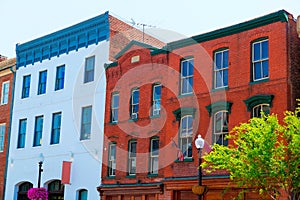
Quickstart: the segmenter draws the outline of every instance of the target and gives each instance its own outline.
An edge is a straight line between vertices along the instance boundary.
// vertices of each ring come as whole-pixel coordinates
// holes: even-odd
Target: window
[[[268,43],[268,39],[267,39],[256,42],[255,41],[252,45],[252,55],[253,81],[256,81],[268,78],[269,76],[269,54]]]
[[[65,65],[61,65],[63,66],[59,66],[56,68],[56,72],[55,87],[55,91],[60,90],[64,88],[64,84],[65,72]]]
[[[108,164],[108,176],[115,176],[116,174],[116,143],[110,143],[109,146]]]
[[[29,97],[30,89],[30,87],[31,75],[26,75],[28,76],[24,76],[23,79],[22,94],[22,98],[26,98]]]
[[[138,119],[139,103],[139,89],[134,89],[133,91],[132,89],[131,100],[130,111],[130,115],[131,119]]]
[[[87,200],[88,198],[87,199],[88,195],[88,191],[84,189],[83,189],[79,191],[79,195],[77,196],[79,196],[78,200]]]
[[[220,88],[228,86],[228,55],[229,49],[215,52],[214,57],[214,88]]]
[[[152,138],[150,141],[151,145],[150,143],[150,167],[149,174],[158,174],[158,162],[159,156],[158,158],[159,152],[159,138]]]
[[[4,82],[2,85],[1,100],[1,105],[7,104],[8,103],[9,91],[9,80],[8,82]]]
[[[129,149],[128,153],[129,151],[128,160],[128,175],[135,175],[136,173],[136,148],[137,142],[133,140],[131,141],[129,141]]]
[[[270,108],[269,104],[260,104],[255,106],[254,106],[252,110],[252,117],[256,117],[261,118],[262,116],[261,117],[261,112],[263,112],[265,114],[269,114],[270,112]]]
[[[19,122],[18,140],[17,148],[24,148],[25,146],[26,131],[27,123],[27,119],[21,119]]]
[[[152,110],[152,116],[158,116],[160,115],[161,105],[161,90],[162,86],[157,84],[153,86],[153,92],[152,107],[153,105]]]
[[[119,102],[119,93],[115,93],[112,95],[111,106],[111,122],[115,123],[118,122],[118,118]]]
[[[42,138],[43,122],[43,116],[39,116],[35,118],[35,123],[34,138],[33,144],[34,148],[36,146],[41,146],[42,142]]]
[[[84,83],[90,82],[94,81],[94,70],[95,60],[95,56],[91,56],[93,57],[86,58],[85,63],[84,79]]]
[[[226,111],[219,111],[214,114],[214,126],[213,143],[216,144],[223,145],[227,146],[228,145],[228,141],[226,137],[228,133],[228,112]]]
[[[51,137],[50,144],[58,144],[60,140],[61,121],[61,112],[57,113],[54,113],[52,117],[52,126]]]
[[[27,193],[29,189],[33,188],[33,184],[29,182],[26,182],[22,183],[19,187],[18,192],[18,196],[17,200],[28,200]]]
[[[91,134],[91,130],[92,114],[92,106],[90,106],[82,108],[82,112],[81,125],[81,131],[80,140],[83,140],[90,139]]]
[[[180,92],[182,95],[187,94],[188,94],[192,93],[193,89],[193,85],[194,67],[194,59],[192,58],[190,59],[186,59],[181,61],[181,88]]]
[[[64,185],[60,182],[62,181],[56,180],[53,181],[48,184],[48,198],[49,200],[53,200],[64,199]]]
[[[192,115],[186,115],[181,118],[180,127],[180,139],[179,143],[180,145],[180,149],[182,152],[184,156],[184,158],[191,158],[192,156],[192,144],[193,126],[193,119]]]
[[[46,88],[47,76],[47,71],[41,71],[40,73],[39,71],[39,76],[38,91],[38,95],[43,94],[47,93],[46,92]]]
[[[4,147],[5,135],[5,131],[6,127],[5,124],[0,124],[0,152],[3,152],[4,151]]]

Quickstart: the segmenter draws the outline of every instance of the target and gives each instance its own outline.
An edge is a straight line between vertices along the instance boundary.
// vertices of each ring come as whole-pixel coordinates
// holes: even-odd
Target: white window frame
[[[3,105],[8,104],[9,94],[10,81],[7,81],[2,83],[1,99],[1,105]],[[5,90],[5,86],[8,85],[7,87],[7,91]]]
[[[193,74],[191,75],[189,75],[183,76],[183,64],[184,62],[188,62],[189,63],[192,59],[193,61],[193,68],[194,68],[194,58],[188,58],[190,59],[185,59],[181,61],[181,65],[180,78],[181,79],[180,82],[180,94],[183,95],[189,94],[193,93],[193,84],[191,87],[191,91],[189,91],[189,84],[186,85],[187,88],[183,88],[184,84],[183,84],[186,79],[190,79],[190,77],[193,81],[194,82],[193,78],[194,76],[194,69],[193,70]]]
[[[92,56],[85,58],[84,76],[84,83],[86,83],[93,82],[95,77],[95,70],[96,58],[94,54],[93,56]],[[93,59],[93,68],[91,70],[87,70],[87,66],[88,66],[87,64],[89,59]],[[88,73],[92,73],[92,76],[91,81],[89,78]]]
[[[42,144],[43,132],[44,120],[44,116],[42,115],[40,116],[36,116],[35,119],[34,134],[33,143],[33,147],[41,146]],[[38,120],[41,120],[41,122],[40,126],[38,126],[39,124],[38,125]],[[37,138],[38,139],[40,140],[36,143],[35,143]]]
[[[159,99],[155,99],[155,90],[157,87],[161,87],[162,90],[162,85],[160,84],[155,84],[153,87],[152,106],[153,104],[152,108],[153,106],[152,111],[152,116],[158,116],[160,115],[161,105],[161,95],[160,93]],[[159,105],[159,108],[156,107],[156,105]]]
[[[131,175],[136,175],[136,154],[137,152],[132,153],[132,144],[135,143],[135,151],[137,151],[137,141],[135,140],[130,140],[128,146],[129,144],[128,149],[129,147],[128,152],[128,175],[133,176]]]
[[[81,112],[81,127],[80,136],[80,140],[87,140],[91,138],[92,128],[92,124],[93,110],[92,106],[85,106],[87,107],[82,107]],[[91,122],[84,123],[84,110],[89,108],[91,109],[90,114],[90,116],[89,116],[91,120],[89,121]],[[84,128],[84,126],[87,126],[85,125],[89,125],[90,133],[85,133],[83,132]]]
[[[179,140],[180,146],[180,148],[183,154],[184,154],[184,158],[192,158],[192,155],[189,156],[188,154],[189,152],[189,148],[192,148],[192,144],[193,128],[193,116],[191,115],[186,115],[181,117],[180,126],[180,132],[179,136],[180,142]],[[186,127],[188,128],[184,129],[183,128],[183,120],[186,118],[190,118],[192,121],[192,123],[190,127],[188,126],[188,122],[189,120],[187,119]]]
[[[4,123],[0,124],[0,152],[3,152],[4,151],[5,139],[6,125],[7,124]]]
[[[115,97],[118,96],[118,101],[120,100],[120,96],[119,93],[116,92],[112,94],[111,107],[111,122],[113,123],[117,123],[118,121],[118,117],[115,119],[114,113],[116,112],[119,113],[119,101],[116,108],[115,106],[114,108],[115,101]],[[119,116],[118,114],[117,116]]]
[[[153,149],[153,141],[158,141],[159,144],[159,138],[152,138],[150,141],[150,167],[149,174],[158,174],[159,164],[158,166],[159,160],[159,150],[156,151],[158,152],[154,152]],[[156,162],[156,166],[155,164]]]
[[[136,120],[134,119],[138,119],[139,105],[140,93],[139,89],[133,89],[131,93],[131,111],[130,116],[131,114],[131,119]],[[135,91],[139,92],[139,97],[137,102],[135,104],[134,101],[134,95],[133,95]],[[137,112],[134,112],[134,106],[138,106]]]
[[[224,56],[224,52],[228,52],[228,62],[229,62],[229,49],[223,49],[225,50],[220,50],[215,52],[214,55],[214,88],[216,89],[221,88],[228,87],[228,82],[227,85],[224,85],[224,72],[227,71],[228,71],[229,65],[229,63],[228,64],[227,62],[227,67],[224,67],[223,64]],[[217,54],[221,54],[222,56],[221,61],[222,65],[221,63],[221,67],[222,68],[218,69],[217,70],[216,61]],[[222,76],[222,77],[219,78],[222,80],[222,85],[218,87],[217,85],[218,75],[219,73],[217,72],[221,72]],[[227,83],[228,81],[228,76],[227,78]]]
[[[254,60],[254,45],[260,43],[260,51],[261,51],[260,53],[262,54],[262,48],[261,44],[266,41],[268,41],[268,46],[269,44],[269,39],[265,39],[263,40],[262,40],[255,42],[252,43],[252,59],[251,57],[252,61],[252,77],[253,81],[258,81],[266,79],[270,78],[269,77],[269,68],[268,71],[268,76],[264,77],[263,76],[263,69],[262,64],[264,61],[268,61],[268,65],[269,63],[269,47],[268,50],[268,57],[263,59],[261,54],[260,57],[262,59]],[[255,79],[255,65],[256,63],[260,63],[261,65],[261,73],[262,77],[257,79]]]
[[[222,144],[219,145],[224,145],[225,138],[228,134],[228,111],[226,110],[222,110],[220,111],[219,111],[215,113],[214,114],[214,119],[213,117],[214,123],[214,127],[213,138],[214,136],[213,141],[215,145],[217,141],[217,137],[222,137]],[[217,120],[216,118],[219,113],[221,113],[221,131],[219,132],[215,131],[217,130],[216,125],[217,127]],[[226,113],[227,122],[226,120],[227,126],[227,131],[223,131],[225,126],[224,125],[224,113]]]
[[[260,119],[261,115],[260,117],[260,112],[262,112],[263,111],[264,113],[264,109],[262,108],[267,107],[268,111],[270,111],[270,104],[264,103],[263,104],[259,104],[253,107],[252,110],[252,118],[255,117],[259,117]],[[257,114],[256,108],[257,109],[258,108],[260,108],[260,111],[258,115],[259,116],[256,116]]]
[[[114,176],[116,175],[116,143],[111,143],[109,144],[109,148],[108,163],[109,161],[108,166],[108,176]],[[115,153],[113,156],[112,153],[112,148],[115,148],[114,153]]]

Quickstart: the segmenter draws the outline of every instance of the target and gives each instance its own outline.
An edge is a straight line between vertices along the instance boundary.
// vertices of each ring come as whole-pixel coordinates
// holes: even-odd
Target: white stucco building
[[[100,199],[96,188],[100,183],[104,109],[105,99],[105,77],[103,65],[109,61],[109,44],[110,28],[108,12],[104,14],[59,31],[23,44],[18,44],[16,48],[17,58],[17,68],[15,82],[12,123],[8,164],[7,179],[5,193],[5,199],[9,200],[26,199],[26,192],[29,187],[37,187],[38,181],[38,162],[43,160],[41,182],[41,186],[49,189],[49,199],[92,199]],[[63,161],[71,162],[70,179],[69,183],[62,184],[62,169]],[[64,175],[68,176],[68,169]]]

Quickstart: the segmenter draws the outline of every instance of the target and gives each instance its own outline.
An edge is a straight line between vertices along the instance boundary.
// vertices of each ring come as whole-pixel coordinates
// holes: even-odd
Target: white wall
[[[104,63],[108,63],[109,42],[105,41],[96,45],[92,45],[87,48],[83,48],[51,59],[25,67],[19,68],[16,73],[15,96],[12,121],[11,138],[7,179],[6,187],[5,200],[17,200],[17,185],[25,181],[29,181],[37,188],[39,155],[42,153],[44,157],[43,171],[40,185],[44,185],[50,181],[56,179],[61,179],[62,161],[72,161],[71,174],[71,185],[65,185],[65,199],[70,200],[76,200],[76,192],[80,189],[88,189],[88,199],[93,200],[99,199],[99,195],[96,188],[101,182],[101,169],[103,130],[104,113],[105,105],[105,90],[106,84],[104,67]],[[90,140],[80,141],[81,108],[88,105],[93,105],[92,122],[92,132]],[[52,121],[52,114],[56,112],[62,112],[62,121],[60,139],[60,144],[50,145],[50,141]],[[94,81],[89,83],[83,84],[84,66],[85,58],[95,54],[95,74]],[[35,117],[43,114],[44,118],[42,141],[42,145],[38,147],[33,147],[33,135],[34,131]],[[19,124],[19,120],[27,117],[27,126],[25,148],[17,149],[17,145]],[[56,67],[65,64],[65,82],[64,89],[58,91],[54,91],[56,71]],[[39,71],[47,70],[47,85],[46,94],[41,95],[37,95]],[[21,99],[23,76],[31,74],[31,81],[29,98]],[[72,159],[71,154],[74,155]]]

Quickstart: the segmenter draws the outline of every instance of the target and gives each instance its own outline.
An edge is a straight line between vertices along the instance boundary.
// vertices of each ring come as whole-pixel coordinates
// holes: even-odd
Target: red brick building
[[[11,112],[12,92],[13,85],[14,75],[13,71],[15,70],[16,61],[14,57],[13,59],[0,58],[0,94],[0,199],[3,199],[4,192],[5,176],[6,167],[7,159],[8,141],[9,137],[10,125]]]
[[[98,190],[102,198],[107,200],[122,199],[179,199],[198,199],[191,191],[192,186],[197,184],[198,167],[197,151],[194,145],[195,139],[199,133],[207,141],[203,151],[209,151],[209,145],[216,143],[226,145],[230,142],[225,139],[228,131],[241,122],[245,122],[254,116],[259,117],[261,109],[265,112],[278,113],[279,117],[283,117],[283,111],[295,108],[296,104],[296,99],[300,97],[299,77],[300,59],[300,42],[296,30],[296,22],[292,15],[283,10],[235,25],[167,44],[163,49],[158,49],[148,45],[133,41],[114,57],[118,60],[106,66],[107,88],[106,92],[105,131],[102,172],[102,183]],[[203,184],[207,185],[209,190],[205,196],[208,200],[232,199],[240,190],[230,183],[229,176],[223,173],[213,174],[203,174]],[[260,199],[255,193],[246,193],[243,199]],[[228,191],[223,194],[224,188]]]

